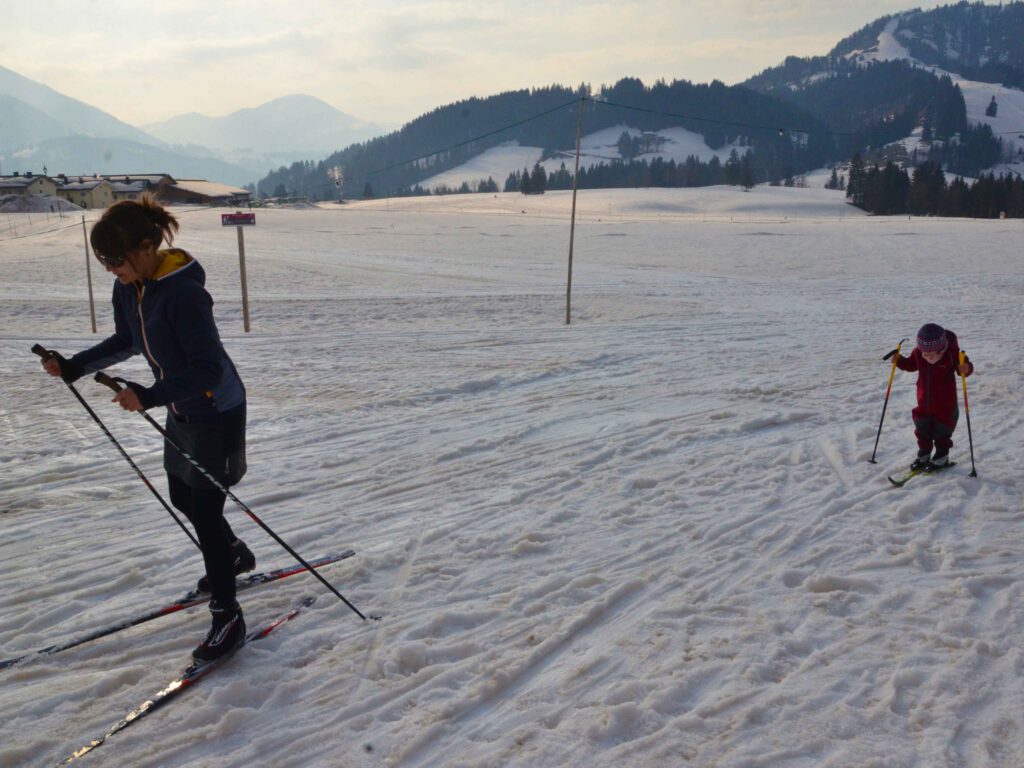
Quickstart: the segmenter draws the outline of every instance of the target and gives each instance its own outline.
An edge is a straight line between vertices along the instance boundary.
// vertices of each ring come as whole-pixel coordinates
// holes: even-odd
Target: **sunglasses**
[[[122,266],[125,262],[124,257],[95,253],[95,255],[98,261],[105,266],[115,268]]]

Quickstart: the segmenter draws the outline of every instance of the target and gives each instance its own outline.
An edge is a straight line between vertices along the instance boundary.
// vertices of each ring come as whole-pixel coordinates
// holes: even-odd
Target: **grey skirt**
[[[246,403],[242,404],[224,413],[218,420],[192,422],[179,420],[169,411],[165,427],[170,440],[189,455],[224,487],[233,486],[241,480],[247,470],[245,449]],[[180,479],[189,487],[202,490],[216,490],[216,486],[177,449],[165,439],[164,452],[164,467],[167,473]]]

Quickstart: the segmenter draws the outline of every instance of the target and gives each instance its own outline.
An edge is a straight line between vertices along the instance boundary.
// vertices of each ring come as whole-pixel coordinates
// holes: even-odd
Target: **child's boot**
[[[949,448],[937,448],[935,454],[931,459],[930,464],[932,468],[940,469],[949,465]]]
[[[910,470],[919,470],[924,469],[930,464],[931,456],[931,449],[926,450],[919,450],[917,456],[910,466]]]

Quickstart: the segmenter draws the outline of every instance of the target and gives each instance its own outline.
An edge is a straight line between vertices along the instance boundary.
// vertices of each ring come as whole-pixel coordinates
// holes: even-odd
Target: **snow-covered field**
[[[242,333],[235,232],[219,225],[219,211],[183,211],[179,243],[204,261],[223,336],[247,383],[250,397],[249,474],[235,490],[267,523],[307,557],[351,546],[358,555],[323,572],[359,608],[384,620],[364,623],[307,575],[243,594],[247,622],[257,628],[308,593],[320,596],[312,608],[77,764],[100,766],[530,766],[897,768],[1024,765],[1024,514],[1020,484],[1024,416],[1022,222],[864,217],[825,189],[581,192],[574,258],[572,324],[564,325],[569,194],[466,196],[260,212],[246,239],[253,331]],[[35,341],[69,353],[91,343],[80,225],[14,238],[0,228],[0,542],[0,658],[61,642],[181,595],[201,573],[200,557],[60,381],[44,376],[29,348]],[[171,681],[208,627],[208,613],[199,607],[0,673],[0,766],[52,766]],[[881,356],[928,320],[953,327],[978,368],[969,389],[977,479],[971,478],[966,420],[955,433],[957,468],[894,490],[885,478],[911,461],[913,376],[897,373],[874,466],[870,462],[889,371]],[[142,419],[109,405],[108,391],[85,379],[78,388],[161,489],[160,438]],[[229,502],[230,518],[266,568],[289,564],[289,556]],[[101,334],[110,328],[106,276],[97,279]],[[137,362],[116,372],[146,380]]]

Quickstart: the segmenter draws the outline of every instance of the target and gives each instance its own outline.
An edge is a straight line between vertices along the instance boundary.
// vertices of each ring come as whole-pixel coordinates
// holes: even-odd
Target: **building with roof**
[[[145,181],[139,180],[127,182],[109,179],[114,202],[118,202],[124,200],[140,200],[143,194],[147,192],[147,186]]]
[[[167,188],[175,183],[175,179],[168,174],[162,173],[152,174],[108,174],[102,176],[112,183],[135,184],[141,183],[145,192],[157,197],[163,197]]]
[[[198,179],[176,180],[168,174],[117,174],[86,176],[68,176],[62,173],[54,177],[29,173],[16,173],[11,176],[0,176],[0,196],[15,195],[58,196],[82,208],[103,208],[122,200],[139,200],[145,194],[149,194],[167,204],[215,205],[236,207],[250,204],[251,193],[245,189]]]
[[[248,190],[227,185],[203,180],[187,179],[180,179],[167,187],[162,197],[165,202],[172,203],[202,205],[243,206],[250,202],[251,194]]]
[[[72,177],[57,189],[57,195],[83,208],[106,208],[114,202],[113,188],[110,182],[103,178],[80,177],[76,179]]]
[[[58,182],[48,176],[29,173],[24,174],[16,173],[11,176],[0,176],[0,196],[12,195],[25,196],[34,195],[51,196],[57,193]]]

